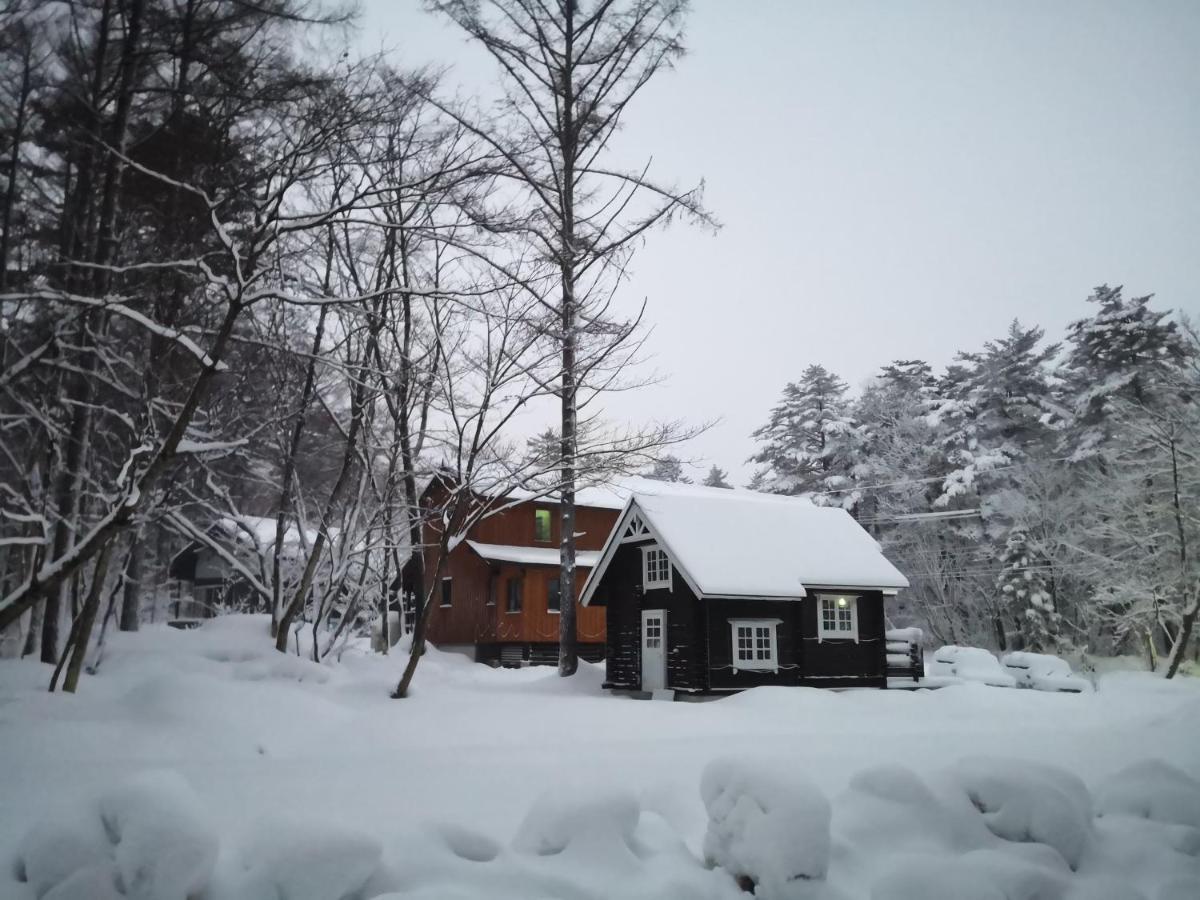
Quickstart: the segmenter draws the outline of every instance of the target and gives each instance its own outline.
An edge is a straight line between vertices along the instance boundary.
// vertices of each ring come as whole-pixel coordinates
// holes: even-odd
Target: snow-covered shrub
[[[547,856],[560,853],[573,845],[585,844],[601,852],[614,850],[620,858],[628,855],[640,814],[640,805],[633,794],[622,791],[605,791],[594,790],[573,793],[549,792],[542,794],[534,803],[517,830],[512,846],[518,852]]]
[[[111,866],[112,852],[98,820],[89,821],[85,819],[68,822],[49,822],[36,825],[26,833],[19,845],[15,869],[18,880],[27,882],[39,898],[81,869],[104,864]]]
[[[382,854],[381,842],[369,835],[324,824],[295,822],[286,820],[260,821],[245,839],[240,852],[242,875],[236,888],[228,892],[245,900],[263,897],[273,900],[341,900],[359,892],[379,867]]]
[[[1143,760],[1118,772],[1100,787],[1096,796],[1096,805],[1099,815],[1123,814],[1200,829],[1200,782],[1178,769],[1160,760]]]
[[[950,770],[951,777],[965,792],[982,814],[987,827],[997,836],[1009,841],[1045,844],[1055,849],[1072,869],[1077,868],[1091,835],[1092,806],[1089,791],[1078,777],[1062,769],[1034,763],[989,758],[963,761]]]
[[[820,790],[802,776],[776,774],[751,761],[720,759],[709,764],[702,773],[701,795],[708,814],[708,826],[703,845],[706,862],[726,870],[735,877],[753,880],[757,896],[771,900],[805,896],[812,882],[823,880],[829,867],[831,806]]]
[[[100,814],[109,838],[116,846],[115,852],[121,887],[128,897],[150,900],[183,900],[199,892],[207,885],[217,858],[219,839],[194,792],[178,774],[171,772],[147,772],[110,791],[100,799]]]
[[[996,657],[990,652],[981,648],[948,645],[940,648],[934,653],[930,667],[930,674],[936,676],[952,676],[968,681],[977,682],[999,687],[1016,687],[1016,679],[1002,668]]]
[[[128,896],[117,889],[117,873],[112,862],[89,865],[76,871],[69,877],[43,896],[42,900],[128,900]]]

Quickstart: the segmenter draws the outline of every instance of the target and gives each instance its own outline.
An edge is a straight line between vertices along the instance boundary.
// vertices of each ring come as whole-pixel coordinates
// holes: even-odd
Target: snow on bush
[[[1002,665],[1016,679],[1019,686],[1043,691],[1083,693],[1093,692],[1092,684],[1087,679],[1072,673],[1070,663],[1055,655],[1026,652],[1009,652],[1001,658]]]
[[[1175,767],[1158,760],[1143,760],[1119,771],[1097,790],[1096,805],[1100,815],[1121,814],[1135,816],[1163,823],[1187,826],[1200,830],[1200,782]]]
[[[704,843],[704,856],[709,864],[722,868],[738,879],[747,878],[755,883],[755,894],[768,900],[808,896],[811,882],[823,880],[829,867],[831,804],[814,784],[793,773],[781,776],[752,761],[721,759],[712,762],[703,770],[700,793],[709,817]]]
[[[69,877],[43,896],[42,900],[128,900],[128,896],[117,889],[117,874],[114,865],[110,862],[87,866],[76,871]]]
[[[219,900],[255,900],[260,897],[275,900],[341,900],[359,893],[379,866],[382,854],[381,843],[372,836],[323,824],[278,820],[258,822],[242,843],[239,851],[241,874],[219,892]]]
[[[996,657],[990,652],[981,648],[947,645],[938,649],[933,656],[930,666],[930,674],[936,676],[952,676],[965,680],[1000,687],[1016,687],[1016,679],[1002,668]]]
[[[91,821],[48,822],[34,826],[24,837],[19,845],[15,869],[16,879],[28,883],[39,898],[80,870],[94,865],[107,865],[111,869],[112,851],[97,818]]]
[[[517,852],[548,856],[562,853],[570,848],[574,856],[617,869],[637,862],[632,845],[640,814],[640,805],[634,795],[625,791],[604,791],[593,789],[568,793],[546,792],[536,800],[520,825],[512,842],[513,849]]]
[[[1090,793],[1078,777],[1062,769],[1034,763],[989,758],[964,761],[950,769],[951,778],[959,784],[982,814],[987,827],[997,836],[1009,841],[1044,844],[1055,849],[1072,869],[1076,869],[1090,838],[1092,813]]]
[[[194,792],[178,774],[170,772],[147,772],[110,791],[100,799],[100,815],[110,839],[114,843],[121,888],[128,897],[150,900],[184,900],[199,892],[207,885],[216,861],[219,845],[218,837]]]

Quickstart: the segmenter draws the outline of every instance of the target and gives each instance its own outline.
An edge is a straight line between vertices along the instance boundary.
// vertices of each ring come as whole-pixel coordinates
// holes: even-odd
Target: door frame
[[[639,681],[642,691],[650,691],[668,688],[667,657],[667,610],[663,608],[655,609],[642,609],[641,614],[641,622],[639,634],[639,662],[640,666]],[[658,618],[660,622],[660,631],[658,652],[661,657],[661,671],[660,676],[661,684],[647,687],[646,632],[648,618]]]

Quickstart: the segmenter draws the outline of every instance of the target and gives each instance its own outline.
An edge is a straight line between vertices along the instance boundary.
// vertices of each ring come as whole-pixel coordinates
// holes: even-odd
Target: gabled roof
[[[560,552],[558,548],[487,544],[468,539],[464,542],[474,551],[485,560],[530,565],[559,567],[560,562]],[[576,565],[581,568],[592,568],[600,558],[600,551],[576,550]]]
[[[640,480],[632,488],[623,513],[606,542],[599,565],[593,569],[581,600],[586,606],[630,523],[638,516],[650,534],[667,551],[677,569],[699,596],[792,599],[804,597],[808,589],[827,587],[894,591],[908,586],[908,581],[884,556],[877,542],[843,509],[816,506],[806,499],[732,489],[709,488]]]

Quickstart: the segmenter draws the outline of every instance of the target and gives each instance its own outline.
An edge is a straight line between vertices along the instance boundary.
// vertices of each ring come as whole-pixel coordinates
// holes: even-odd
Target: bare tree
[[[561,408],[557,480],[561,514],[560,583],[564,597],[575,597],[575,494],[579,473],[579,413],[599,392],[612,388],[637,349],[638,317],[623,319],[613,313],[613,295],[634,246],[651,229],[682,213],[700,222],[712,222],[701,206],[699,187],[683,191],[651,180],[647,170],[626,170],[607,164],[607,151],[626,109],[652,77],[673,65],[683,52],[681,37],[685,0],[599,0],[595,2],[524,0],[439,0],[428,5],[454,22],[489,53],[499,68],[504,92],[498,115],[491,120],[461,112],[450,112],[493,150],[503,163],[502,175],[520,198],[487,218],[489,226],[520,237],[543,268],[523,282],[537,303],[530,316],[556,349],[559,363],[552,383]],[[566,602],[560,620],[560,674],[567,676],[577,671],[575,603]]]

